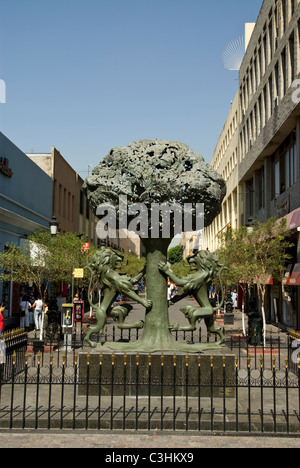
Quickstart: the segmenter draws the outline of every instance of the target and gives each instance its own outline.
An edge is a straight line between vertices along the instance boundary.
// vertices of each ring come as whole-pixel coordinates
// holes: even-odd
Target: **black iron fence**
[[[13,370],[14,366],[14,373],[17,374],[23,371],[25,367],[25,355],[27,351],[28,336],[24,329],[18,328],[17,329],[11,330],[3,334],[0,339],[0,376],[2,380],[9,380],[12,376]]]
[[[264,367],[272,368],[274,358],[276,358],[276,367],[280,369],[284,368],[286,363],[285,358],[288,357],[288,368],[296,374],[300,360],[300,333],[293,331],[283,332],[279,329],[270,327],[266,332],[262,331],[262,336],[256,335],[256,329],[250,337],[247,329],[245,333],[240,330],[235,330],[227,328],[223,330],[226,337],[226,341],[225,346],[234,354],[238,357],[239,370],[247,367],[248,357],[252,360],[255,368],[259,367],[261,359]],[[43,350],[54,353],[54,362],[59,366],[63,354],[65,354],[67,365],[72,365],[74,362],[75,353],[80,349],[88,348],[84,341],[84,333],[77,334],[74,329],[70,341],[67,341],[65,332],[59,326],[55,328],[51,327],[47,329],[42,342],[39,339],[39,331],[28,339],[28,345],[36,357],[38,351],[42,351],[42,364],[44,360]],[[129,330],[121,330],[114,325],[110,326],[106,326],[104,332],[101,336],[97,335],[92,335],[92,341],[95,341],[99,346],[107,342],[125,342],[138,340],[144,331],[139,329]],[[187,331],[174,331],[173,335],[176,341],[185,341],[190,344],[205,343],[212,343],[218,340],[217,335],[207,334],[206,329],[199,328],[196,332]]]
[[[59,429],[136,430],[209,431],[215,433],[300,434],[300,364],[295,358],[295,350],[290,346],[296,340],[291,334],[268,333],[265,345],[249,345],[246,337],[239,333],[228,333],[226,355],[212,356],[208,355],[144,354],[109,354],[75,346],[72,351],[61,342],[50,340],[49,352],[42,353],[24,352],[22,334],[19,335],[19,348],[16,341],[10,340],[12,352],[6,366],[10,371],[0,373],[0,429]],[[201,336],[201,341],[213,338]],[[119,339],[115,331],[115,340]]]

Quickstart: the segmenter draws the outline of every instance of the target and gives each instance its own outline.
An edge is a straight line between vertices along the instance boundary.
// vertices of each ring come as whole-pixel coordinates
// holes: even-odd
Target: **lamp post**
[[[248,221],[246,225],[247,230],[248,234],[251,234],[253,231],[253,218],[251,217],[247,219],[249,220]]]
[[[57,235],[58,233],[58,228],[59,224],[55,216],[53,216],[51,221],[49,223],[50,232],[53,237]]]

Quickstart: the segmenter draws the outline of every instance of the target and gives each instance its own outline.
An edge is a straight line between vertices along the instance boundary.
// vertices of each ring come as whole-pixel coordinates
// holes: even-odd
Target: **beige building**
[[[227,182],[227,195],[223,203],[222,212],[209,228],[205,228],[205,246],[214,251],[217,247],[217,235],[226,229],[250,224],[252,220],[257,219],[263,222],[272,216],[279,218],[285,217],[295,246],[291,251],[292,258],[291,263],[287,268],[287,278],[284,284],[269,285],[266,304],[267,320],[300,330],[300,242],[299,238],[300,224],[300,0],[264,0],[255,25],[249,29],[247,39],[245,55],[239,71],[239,88],[213,156],[211,163]]]
[[[268,286],[267,309],[267,320],[280,324],[285,327],[300,328],[300,279],[298,273],[300,265],[300,244],[299,240],[300,216],[300,65],[300,0],[264,0],[240,70],[239,85],[239,95],[241,119],[239,129],[239,183],[244,186],[245,198],[245,224],[256,218],[263,222],[271,216],[278,218],[286,217],[292,240],[295,246],[290,252],[292,256],[291,263],[287,268],[288,277],[285,284]]]
[[[59,224],[59,232],[63,233],[68,232],[85,235],[91,243],[95,243],[95,217],[89,208],[87,199],[82,189],[83,181],[81,178],[63,157],[57,149],[52,147],[50,154],[27,154],[27,156],[52,178],[54,183],[53,190],[53,215],[57,220]]]
[[[210,164],[223,178],[226,182],[227,186],[227,193],[222,205],[221,213],[218,215],[210,226],[204,229],[204,237],[203,242],[204,248],[213,251],[217,249],[219,244],[218,236],[222,232],[229,228],[239,228],[241,221],[243,194],[238,182],[238,165],[239,143],[239,99],[237,94],[231,106],[229,114],[222,131],[216,147]]]

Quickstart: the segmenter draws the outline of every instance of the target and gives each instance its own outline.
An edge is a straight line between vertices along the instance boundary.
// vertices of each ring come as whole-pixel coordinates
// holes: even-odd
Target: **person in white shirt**
[[[29,297],[25,295],[22,299],[22,300],[20,304],[21,315],[20,320],[20,328],[24,328],[27,329],[29,328],[29,311],[31,307],[31,305],[29,301]]]
[[[36,328],[36,331],[40,331],[41,327],[42,320],[43,306],[43,302],[39,296],[37,300],[36,300],[32,306],[32,308],[35,308],[34,315],[34,320]]]

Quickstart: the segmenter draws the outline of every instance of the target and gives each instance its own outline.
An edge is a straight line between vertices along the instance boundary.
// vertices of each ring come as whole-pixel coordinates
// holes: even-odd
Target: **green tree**
[[[171,264],[180,263],[182,260],[182,249],[181,245],[179,245],[172,248],[168,251],[168,262]]]
[[[42,296],[43,289],[47,289],[49,283],[61,282],[70,283],[72,277],[73,267],[77,268],[84,267],[86,263],[86,254],[81,253],[81,249],[84,239],[71,233],[60,235],[53,237],[47,232],[36,232],[28,238],[22,249],[12,244],[8,245],[3,253],[0,253],[0,279],[3,281],[10,281],[27,284],[34,283]]]
[[[221,246],[218,252],[220,259],[228,266],[228,271],[224,272],[224,280],[229,284],[237,284],[241,283],[256,284],[261,298],[261,302],[262,314],[265,322],[265,307],[266,287],[268,278],[272,275],[275,281],[281,281],[283,276],[283,272],[290,257],[288,250],[292,245],[289,240],[290,233],[287,229],[286,219],[278,220],[274,218],[270,218],[264,223],[260,223],[257,219],[251,228],[242,227],[237,230],[230,230],[220,235]]]

